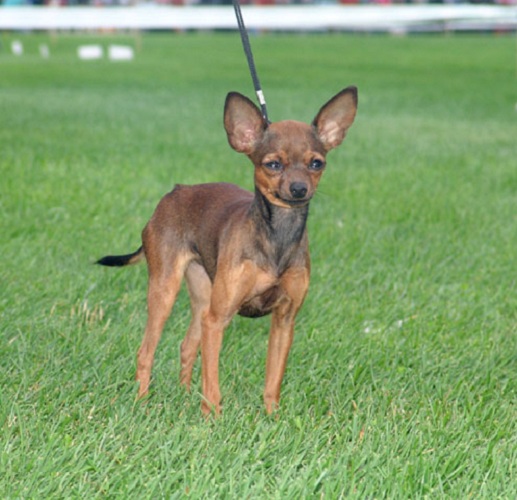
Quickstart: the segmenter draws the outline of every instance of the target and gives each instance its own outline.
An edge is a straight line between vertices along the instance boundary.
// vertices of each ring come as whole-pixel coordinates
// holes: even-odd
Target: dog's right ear
[[[262,139],[264,132],[267,127],[267,123],[262,116],[260,111],[251,100],[239,93],[235,92],[230,92],[226,98],[224,113],[224,124],[231,147],[235,150],[250,155],[253,151],[258,141]]]

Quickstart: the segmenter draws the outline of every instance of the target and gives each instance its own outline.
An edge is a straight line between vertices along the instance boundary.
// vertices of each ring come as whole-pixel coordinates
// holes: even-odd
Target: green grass
[[[145,322],[146,266],[120,270],[104,269],[90,264],[105,253],[133,251],[139,244],[139,233],[160,197],[175,184],[223,180],[251,188],[252,170],[246,159],[230,151],[222,125],[222,105],[229,90],[253,94],[237,34],[146,35],[139,37],[21,35],[27,53],[18,59],[7,50],[13,36],[3,34],[0,55],[0,215],[2,265],[0,269],[0,497],[5,498],[409,498],[517,498],[517,252],[517,139],[515,39],[508,36],[418,36],[406,38],[337,35],[253,37],[252,44],[272,119],[291,118],[309,121],[328,98],[348,84],[359,85],[360,113],[343,146],[329,155],[329,165],[311,208],[310,226],[313,272],[310,292],[299,319],[284,385],[282,407],[274,418],[264,415],[261,399],[268,320],[235,319],[226,332],[221,364],[224,416],[208,423],[200,416],[199,369],[197,365],[193,395],[178,388],[178,348],[190,314],[185,293],[181,295],[157,353],[152,394],[146,406],[135,402],[134,360]],[[134,63],[80,62],[74,53],[81,42],[113,42],[134,44],[138,53]],[[43,42],[49,45],[52,57],[42,61],[36,49]]]

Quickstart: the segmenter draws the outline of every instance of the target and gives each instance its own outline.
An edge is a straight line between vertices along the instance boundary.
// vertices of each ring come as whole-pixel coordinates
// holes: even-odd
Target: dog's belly
[[[281,293],[279,286],[275,286],[270,288],[261,294],[244,303],[237,313],[241,316],[253,318],[261,317],[270,314],[273,308],[279,300]]]

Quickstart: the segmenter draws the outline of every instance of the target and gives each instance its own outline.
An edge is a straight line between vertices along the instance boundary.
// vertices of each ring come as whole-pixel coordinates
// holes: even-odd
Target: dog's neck
[[[280,273],[289,265],[294,250],[298,249],[305,232],[309,206],[308,204],[299,207],[285,208],[273,205],[256,187],[254,200],[250,208],[249,215],[256,228],[258,238],[257,245],[270,263],[274,265]]]

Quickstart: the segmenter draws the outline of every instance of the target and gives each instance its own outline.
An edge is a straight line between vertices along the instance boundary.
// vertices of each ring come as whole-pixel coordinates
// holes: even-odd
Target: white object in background
[[[23,44],[18,40],[14,40],[13,42],[12,40],[11,47],[12,53],[17,56],[19,56],[23,55]]]
[[[123,45],[110,45],[108,49],[108,56],[110,60],[115,61],[128,61],[134,59],[134,51],[132,47]]]
[[[39,52],[42,58],[47,59],[50,57],[50,51],[48,45],[44,44],[40,44],[39,48]]]
[[[99,45],[83,45],[78,47],[78,57],[83,60],[90,60],[101,59],[103,56],[103,48]]]

